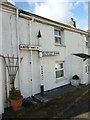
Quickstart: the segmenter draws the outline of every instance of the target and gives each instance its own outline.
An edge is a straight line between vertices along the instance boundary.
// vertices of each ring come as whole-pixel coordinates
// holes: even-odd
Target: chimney
[[[72,17],[71,20],[71,21],[67,23],[68,25],[72,27],[76,27],[76,23],[73,19]]]
[[[71,20],[73,22],[73,26],[76,27],[76,23],[73,19],[72,17]]]

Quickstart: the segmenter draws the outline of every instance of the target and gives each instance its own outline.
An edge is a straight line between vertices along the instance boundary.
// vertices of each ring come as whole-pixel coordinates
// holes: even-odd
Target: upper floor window
[[[54,29],[55,42],[56,45],[58,45],[62,44],[61,37],[61,31],[59,30]]]
[[[85,37],[86,48],[87,46],[88,48],[88,37]]]

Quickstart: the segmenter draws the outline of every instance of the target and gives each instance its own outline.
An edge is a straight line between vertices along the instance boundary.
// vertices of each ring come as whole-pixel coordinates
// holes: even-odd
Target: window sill
[[[61,44],[55,44],[55,46],[63,47],[67,47],[65,45]]]
[[[68,78],[62,77],[57,79],[56,78],[56,83],[61,82],[67,79]]]

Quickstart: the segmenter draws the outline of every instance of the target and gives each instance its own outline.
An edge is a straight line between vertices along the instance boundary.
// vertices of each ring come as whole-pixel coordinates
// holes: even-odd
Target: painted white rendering
[[[15,82],[15,87],[16,87],[21,90],[22,93],[25,99],[26,98],[32,96],[41,92],[41,88],[42,84],[44,87],[44,91],[50,90],[70,83],[70,81],[73,75],[77,74],[80,78],[81,80],[81,84],[88,84],[88,74],[86,74],[90,71],[86,71],[86,64],[88,63],[88,59],[84,61],[81,57],[78,57],[72,54],[79,53],[89,54],[88,53],[88,48],[86,45],[86,36],[88,33],[82,30],[75,28],[50,20],[26,12],[22,10],[16,8],[16,7],[6,3],[4,3],[0,5],[0,17],[2,21],[2,23],[0,23],[0,35],[0,55],[7,56],[8,53],[11,57],[14,53],[14,56],[19,56],[19,58],[23,58],[21,63],[19,63],[19,69]],[[10,88],[10,82],[7,69],[5,69],[5,66],[4,61],[2,57],[0,57],[0,92],[1,90],[0,97],[0,104],[3,106],[0,106],[0,114],[4,112],[4,107],[6,107],[5,103],[6,99],[6,93],[8,98],[8,96]],[[40,39],[36,35],[41,34]],[[7,87],[4,86],[6,85]],[[40,29],[40,33],[39,32]]]

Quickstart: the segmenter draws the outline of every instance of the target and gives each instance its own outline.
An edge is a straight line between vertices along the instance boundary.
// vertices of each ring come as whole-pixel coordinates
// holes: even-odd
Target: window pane
[[[65,76],[64,75],[64,71],[62,69],[61,71],[61,77]]]
[[[56,35],[61,36],[61,32],[58,30],[54,30],[54,35]]]
[[[60,68],[63,68],[63,63],[60,63]]]
[[[88,36],[87,35],[85,39],[88,40]]]
[[[54,31],[54,35],[57,35],[57,31],[55,29]]]
[[[55,37],[55,43],[61,44],[61,38],[57,37]]]
[[[61,76],[61,75],[60,71],[56,71],[56,78],[62,77]]]
[[[88,41],[86,41],[86,47],[88,47]]]
[[[56,63],[55,65],[55,69],[62,69],[63,67],[63,63]]]
[[[58,69],[56,70],[60,69],[60,64],[56,63],[55,65],[55,69]]]
[[[64,76],[64,74],[63,70],[59,70],[61,71],[56,71],[56,78],[59,78]]]

